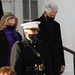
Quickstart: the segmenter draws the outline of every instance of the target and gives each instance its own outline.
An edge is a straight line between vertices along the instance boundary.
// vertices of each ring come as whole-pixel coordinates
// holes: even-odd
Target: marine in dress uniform
[[[23,26],[24,30],[25,37],[23,41],[19,41],[14,44],[12,48],[11,57],[11,67],[14,68],[15,72],[16,70],[17,75],[53,75],[52,71],[52,67],[50,63],[51,63],[50,61],[50,57],[48,53],[49,53],[47,48],[46,43],[45,45],[42,41],[38,40],[38,36],[37,38],[39,27],[38,29],[38,25],[40,22],[38,21],[34,21],[32,22],[25,23],[20,25]]]

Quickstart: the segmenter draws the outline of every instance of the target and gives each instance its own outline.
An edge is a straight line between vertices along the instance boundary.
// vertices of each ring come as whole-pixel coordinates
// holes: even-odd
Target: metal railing
[[[63,49],[68,52],[72,54],[73,54],[73,58],[74,64],[74,75],[75,75],[75,51],[72,50],[64,46],[63,45]]]

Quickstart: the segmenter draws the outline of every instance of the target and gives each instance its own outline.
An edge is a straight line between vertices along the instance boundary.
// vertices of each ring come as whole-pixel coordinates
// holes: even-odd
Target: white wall
[[[15,10],[14,13],[16,15],[18,19],[18,30],[21,34],[23,37],[23,29],[20,25],[22,22],[23,24],[23,9],[22,5],[23,7],[22,2],[23,4],[22,0],[14,0],[14,5],[13,9]]]
[[[12,2],[11,4],[10,0],[5,0],[7,1],[4,0],[0,0],[2,1],[2,5],[4,12],[9,12],[7,11],[12,12]],[[8,7],[8,8],[7,9],[7,7]]]
[[[75,11],[75,0],[38,0],[38,6],[39,4],[38,9],[39,11],[38,12],[39,18],[41,16],[44,10],[44,7],[46,3],[51,2],[55,2],[57,4],[58,8],[58,12],[55,19],[57,21],[60,23],[61,31],[62,39],[64,47],[65,46],[75,51],[75,41],[74,43],[75,39],[75,13],[74,15]],[[68,53],[65,51],[65,55],[66,67],[65,71],[63,75],[74,75],[73,66],[74,66],[73,63],[73,55]]]

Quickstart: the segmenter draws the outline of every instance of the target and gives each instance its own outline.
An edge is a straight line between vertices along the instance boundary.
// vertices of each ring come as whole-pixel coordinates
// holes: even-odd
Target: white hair
[[[58,8],[56,4],[52,2],[53,3],[49,3],[45,5],[45,11],[48,13],[52,12],[50,11],[58,12]]]

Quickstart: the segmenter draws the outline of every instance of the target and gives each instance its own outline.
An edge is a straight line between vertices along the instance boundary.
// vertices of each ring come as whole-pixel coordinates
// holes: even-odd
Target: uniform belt
[[[28,66],[26,67],[26,71],[44,71],[45,69],[45,68],[44,64],[40,64],[40,65],[35,64],[34,66]]]

